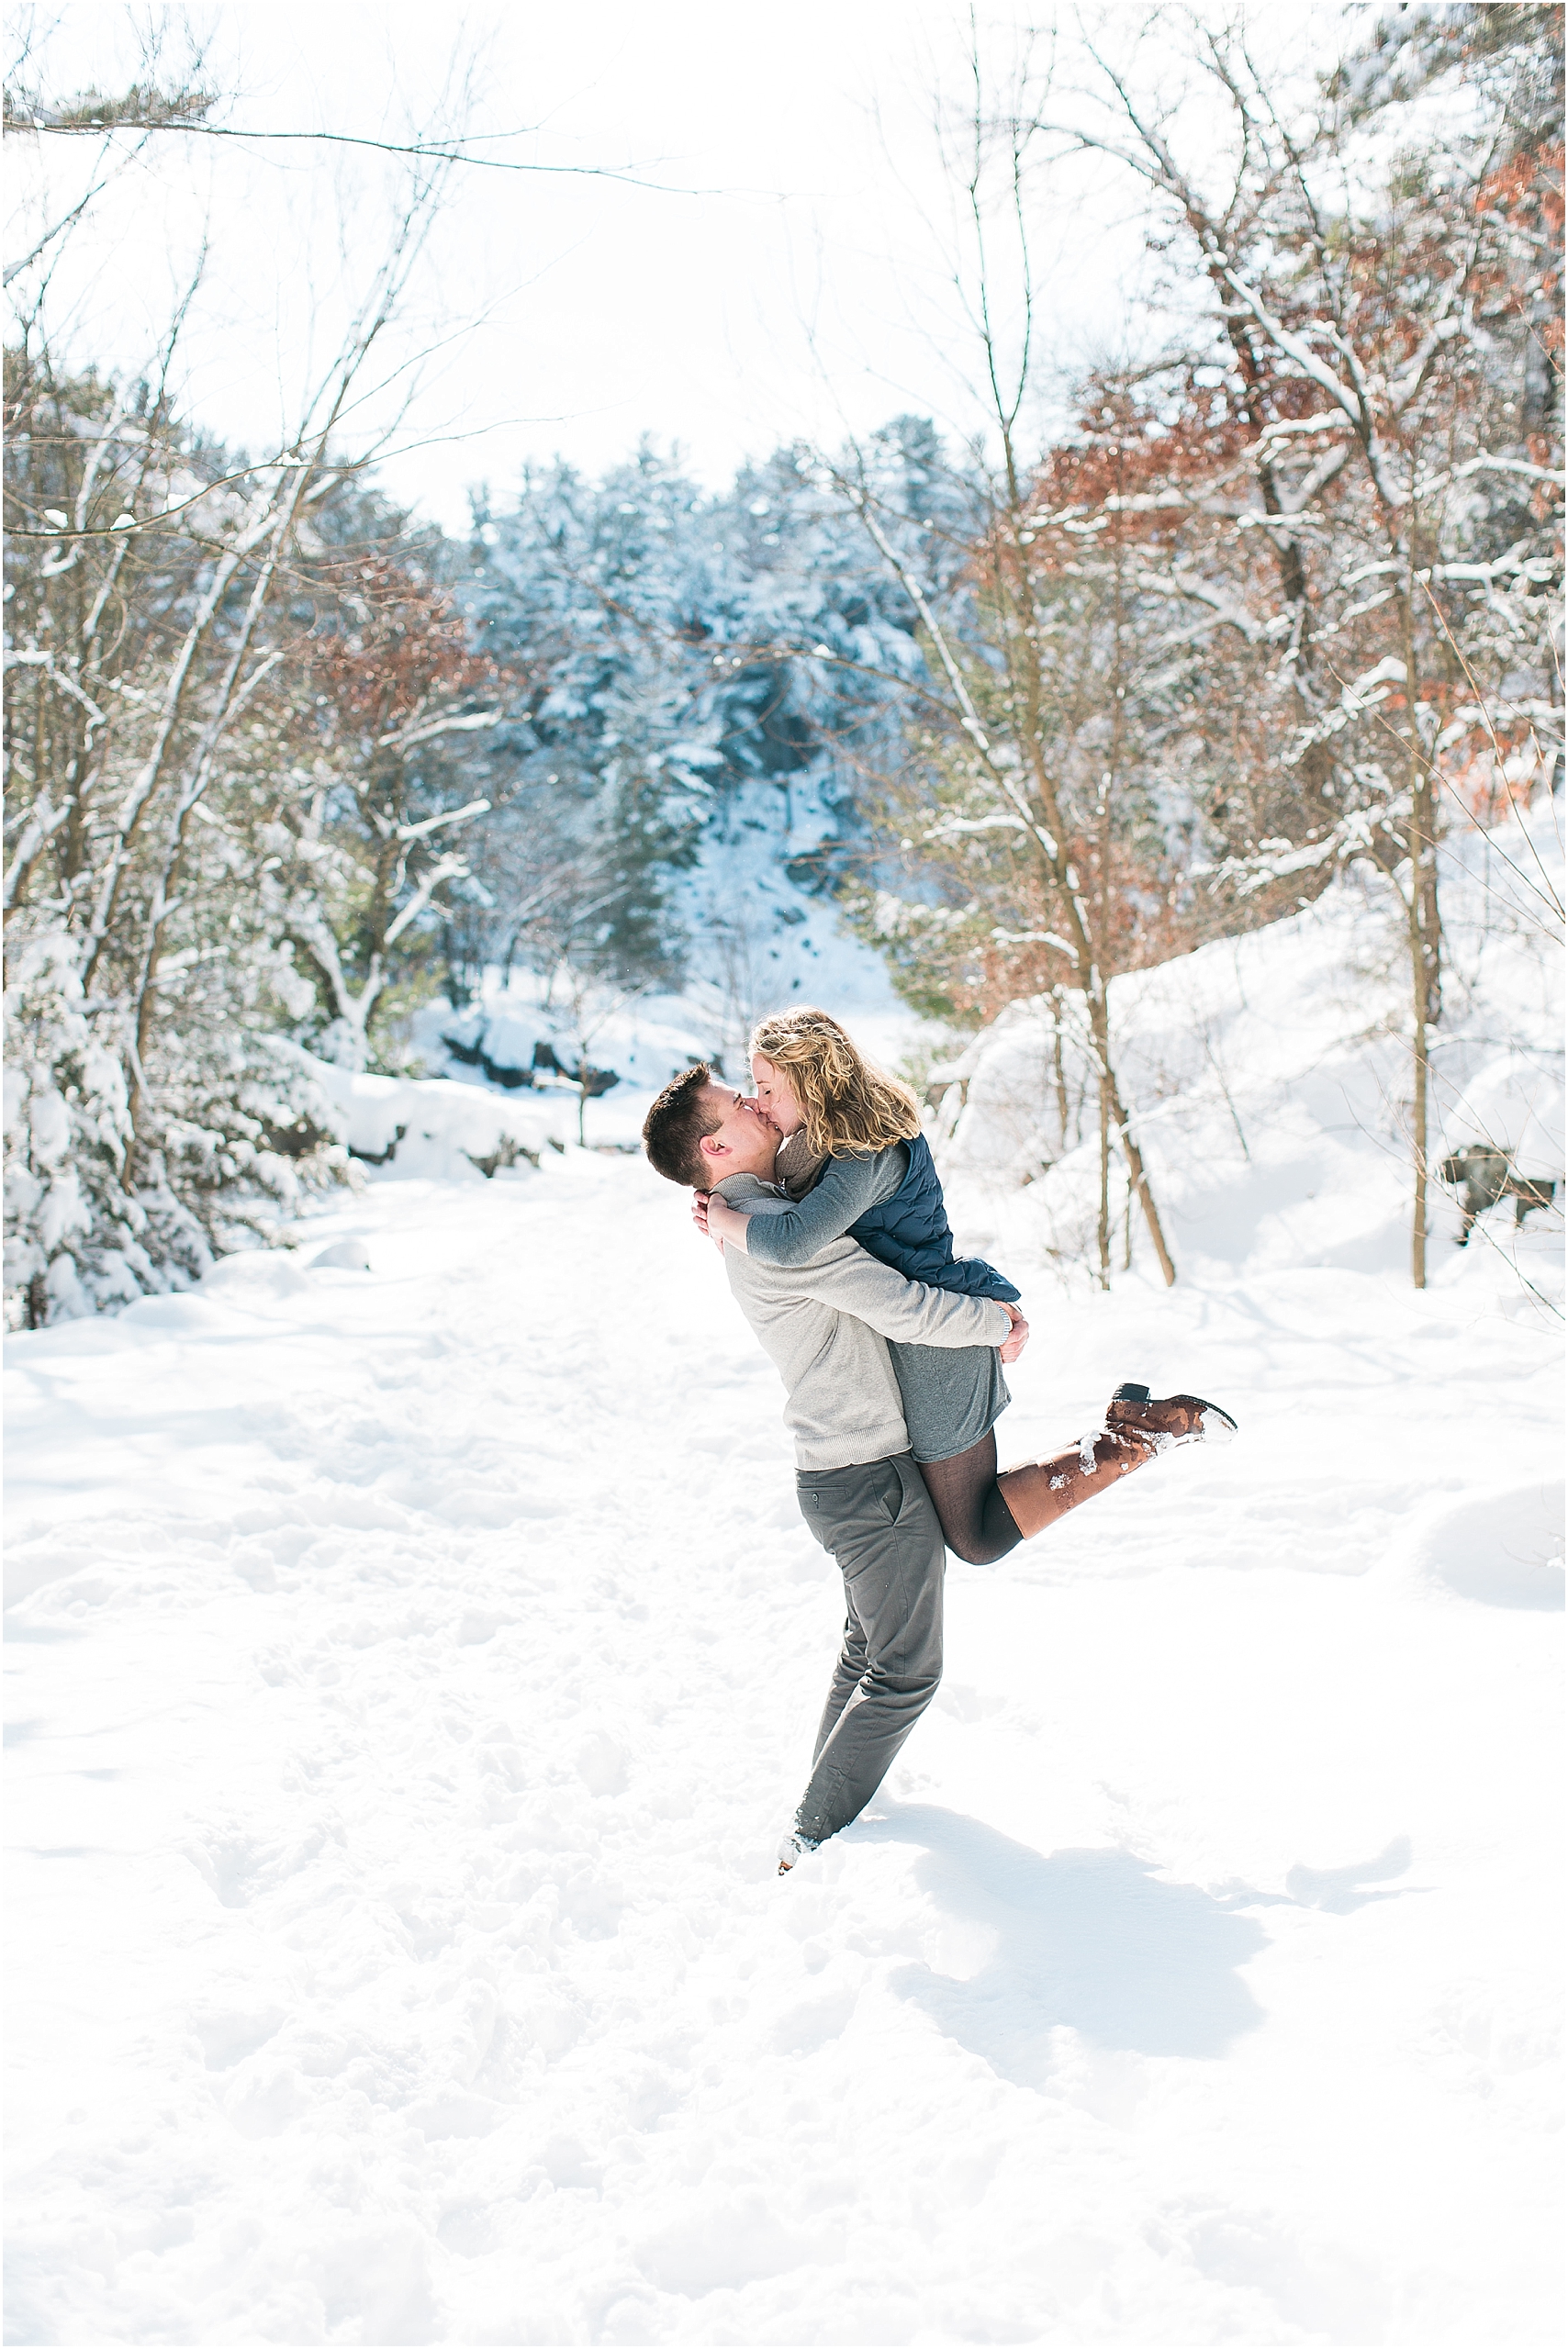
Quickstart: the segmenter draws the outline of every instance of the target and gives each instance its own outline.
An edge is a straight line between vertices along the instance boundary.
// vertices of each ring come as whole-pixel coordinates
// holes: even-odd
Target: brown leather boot
[[[1084,1501],[1103,1491],[1155,1456],[1153,1440],[1140,1433],[1106,1430],[1081,1438],[1080,1444],[1046,1460],[1023,1464],[1001,1473],[997,1481],[1000,1492],[1022,1535],[1030,1538]]]
[[[1127,1381],[1118,1388],[1108,1407],[1104,1431],[1081,1439],[1079,1446],[1042,1462],[1023,1464],[998,1476],[998,1487],[1022,1535],[1030,1538],[1071,1509],[1167,1450],[1191,1442],[1226,1440],[1236,1432],[1236,1423],[1219,1408],[1190,1395],[1151,1401],[1148,1387]]]
[[[1201,1441],[1227,1441],[1237,1433],[1237,1423],[1225,1412],[1200,1398],[1184,1394],[1160,1400],[1150,1398],[1148,1387],[1126,1381],[1117,1389],[1105,1413],[1108,1429],[1148,1437],[1158,1452]]]

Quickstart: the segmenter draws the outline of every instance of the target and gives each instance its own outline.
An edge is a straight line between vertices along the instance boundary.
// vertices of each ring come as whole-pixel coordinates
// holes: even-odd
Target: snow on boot
[[[800,1860],[812,1853],[820,1848],[818,1843],[793,1829],[784,1840],[779,1848],[778,1872],[780,1876],[790,1872]]]
[[[1012,1468],[997,1477],[998,1488],[1021,1534],[1026,1538],[1036,1535],[1084,1501],[1103,1491],[1155,1456],[1151,1439],[1140,1431],[1123,1432],[1107,1430],[1088,1434],[1077,1444],[1047,1460]]]
[[[1184,1394],[1163,1399],[1151,1399],[1148,1387],[1126,1381],[1117,1389],[1105,1413],[1108,1430],[1150,1439],[1157,1453],[1200,1441],[1227,1441],[1237,1433],[1237,1423],[1225,1412],[1199,1397]]]
[[[1005,1471],[997,1484],[1008,1509],[1025,1538],[1032,1538],[1074,1507],[1164,1452],[1188,1443],[1230,1439],[1237,1423],[1217,1407],[1190,1394],[1151,1401],[1148,1387],[1127,1381],[1117,1389],[1108,1407],[1103,1430],[1083,1437],[1077,1446],[1048,1460]]]

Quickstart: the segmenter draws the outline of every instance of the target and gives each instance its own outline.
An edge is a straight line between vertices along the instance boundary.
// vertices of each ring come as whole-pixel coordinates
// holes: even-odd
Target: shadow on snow
[[[1167,1882],[1129,1853],[1104,1850],[1062,1851],[1045,1857],[971,1818],[930,1806],[890,1806],[850,1831],[857,1838],[924,1847],[916,1880],[950,1915],[994,1930],[997,1944],[986,1963],[969,1979],[954,1979],[919,1963],[902,1968],[892,1985],[927,2011],[940,2029],[1019,2085],[1037,2086],[1053,2061],[1047,2034],[1067,2025],[1104,2048],[1155,2056],[1214,2058],[1263,2018],[1238,1970],[1265,1946],[1262,1928],[1201,1887]]]

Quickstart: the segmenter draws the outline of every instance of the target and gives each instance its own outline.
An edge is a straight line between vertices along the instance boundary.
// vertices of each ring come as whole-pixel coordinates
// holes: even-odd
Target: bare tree
[[[1164,1281],[1173,1284],[1176,1273],[1128,1103],[1114,1062],[1107,984],[1110,974],[1109,889],[1090,887],[1073,846],[1075,830],[1055,760],[1047,654],[1030,585],[1035,497],[1031,464],[1021,444],[1021,422],[1035,377],[1037,319],[1030,180],[1040,135],[1022,102],[1030,77],[1027,53],[1016,61],[1002,105],[991,98],[978,28],[970,19],[969,100],[951,162],[967,252],[951,269],[978,357],[977,375],[994,439],[995,461],[985,472],[983,525],[970,551],[970,580],[985,614],[990,661],[976,662],[937,610],[891,517],[881,510],[864,464],[856,477],[838,476],[882,555],[915,607],[946,697],[951,721],[965,741],[976,792],[967,824],[1013,829],[1034,864],[1044,911],[1085,1003],[1089,1037],[1101,1091],[1104,1148],[1119,1147]],[[992,234],[999,218],[1006,228],[1011,258],[1005,282]],[[1120,778],[1112,766],[1103,775],[1100,795],[1103,825]],[[1109,1278],[1109,1244],[1103,1233],[1102,1277]]]
[[[49,277],[108,182],[100,167],[83,199],[44,225],[11,288],[18,330],[6,357],[9,608],[6,917],[22,992],[11,1036],[34,1126],[6,1133],[31,1169],[18,1191],[29,1225],[14,1248],[29,1318],[122,1297],[199,1270],[264,1203],[292,1197],[288,1159],[329,1162],[330,1135],[302,1108],[304,1081],[265,1051],[265,1035],[304,1012],[265,830],[310,796],[294,764],[266,755],[285,745],[308,654],[289,612],[321,551],[320,517],[348,481],[334,447],[350,416],[375,389],[386,331],[403,302],[453,165],[445,158],[413,158],[385,250],[340,341],[280,444],[238,464],[176,414],[169,384],[207,257],[200,257],[150,368],[114,381],[57,365],[47,325]],[[441,833],[483,809],[467,805],[399,807],[388,827],[380,958],[409,935],[456,863]],[[209,106],[201,91],[138,88],[123,103],[90,97],[66,111],[142,139]],[[444,731],[490,722],[469,697],[399,715],[375,746],[384,777]],[[25,138],[36,126],[11,85],[9,129]],[[47,1137],[62,1118],[77,1140],[63,1160]],[[50,1186],[75,1184],[73,1207],[50,1206]]]
[[[1226,364],[1218,403],[1210,397],[1211,460],[1139,485],[1137,506],[1188,518],[1156,554],[1164,590],[1199,613],[1227,613],[1273,652],[1268,685],[1290,705],[1297,816],[1290,836],[1231,865],[1230,878],[1256,887],[1289,874],[1321,885],[1346,854],[1372,855],[1400,892],[1411,976],[1412,1277],[1426,1282],[1432,1033],[1441,1015],[1442,937],[1438,876],[1449,718],[1462,680],[1451,654],[1464,608],[1522,580],[1540,591],[1556,573],[1550,543],[1475,545],[1476,489],[1502,478],[1560,490],[1562,478],[1498,389],[1497,346],[1510,311],[1508,249],[1517,232],[1499,210],[1499,172],[1518,140],[1506,100],[1475,142],[1450,140],[1415,170],[1382,122],[1364,120],[1332,78],[1302,95],[1278,87],[1250,56],[1243,32],[1185,10],[1159,8],[1118,62],[1104,45],[1086,44],[1095,78],[1070,112],[1046,95],[1029,118],[1073,149],[1111,156],[1147,188],[1163,232],[1183,237],[1208,280]],[[1160,100],[1175,32],[1229,117],[1229,141],[1183,158],[1177,102]],[[1359,183],[1380,193],[1361,202],[1346,193]],[[1273,572],[1269,592],[1252,549]]]

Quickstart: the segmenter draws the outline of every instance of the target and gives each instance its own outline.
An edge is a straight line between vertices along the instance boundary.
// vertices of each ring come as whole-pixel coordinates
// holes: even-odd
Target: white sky
[[[216,119],[248,129],[325,129],[396,139],[436,123],[452,75],[472,61],[471,132],[528,131],[476,151],[549,165],[627,166],[672,194],[596,178],[461,171],[384,358],[397,380],[353,425],[369,436],[409,400],[381,475],[395,495],[461,530],[469,483],[487,478],[502,499],[521,462],[559,452],[590,468],[614,462],[644,433],[681,444],[694,471],[712,484],[785,437],[832,442],[913,408],[966,433],[980,425],[972,343],[949,282],[950,194],[931,127],[936,104],[964,105],[963,14],[923,0],[523,0],[467,9],[233,0],[217,8],[156,11],[170,32],[163,73],[177,73],[186,27],[207,45],[206,84],[234,94]],[[122,370],[146,366],[206,236],[208,256],[174,371],[189,412],[253,454],[286,431],[384,247],[402,165],[353,149],[162,137],[124,170],[63,251],[44,311],[57,352]],[[1043,287],[1042,395],[1089,359],[1159,332],[1135,198],[1126,182],[1082,167],[1034,185],[1029,233]],[[137,71],[129,9],[77,0],[35,19],[42,36],[31,74],[48,95],[124,85]],[[84,185],[96,141],[17,138],[7,141],[15,253]],[[982,50],[999,83],[1037,12],[1067,82],[1080,70],[1071,12],[1018,6],[982,16]],[[1260,0],[1253,13],[1267,39],[1320,31],[1338,9]],[[1113,8],[1113,34],[1129,34],[1143,10]],[[1159,42],[1150,69],[1173,70]]]

